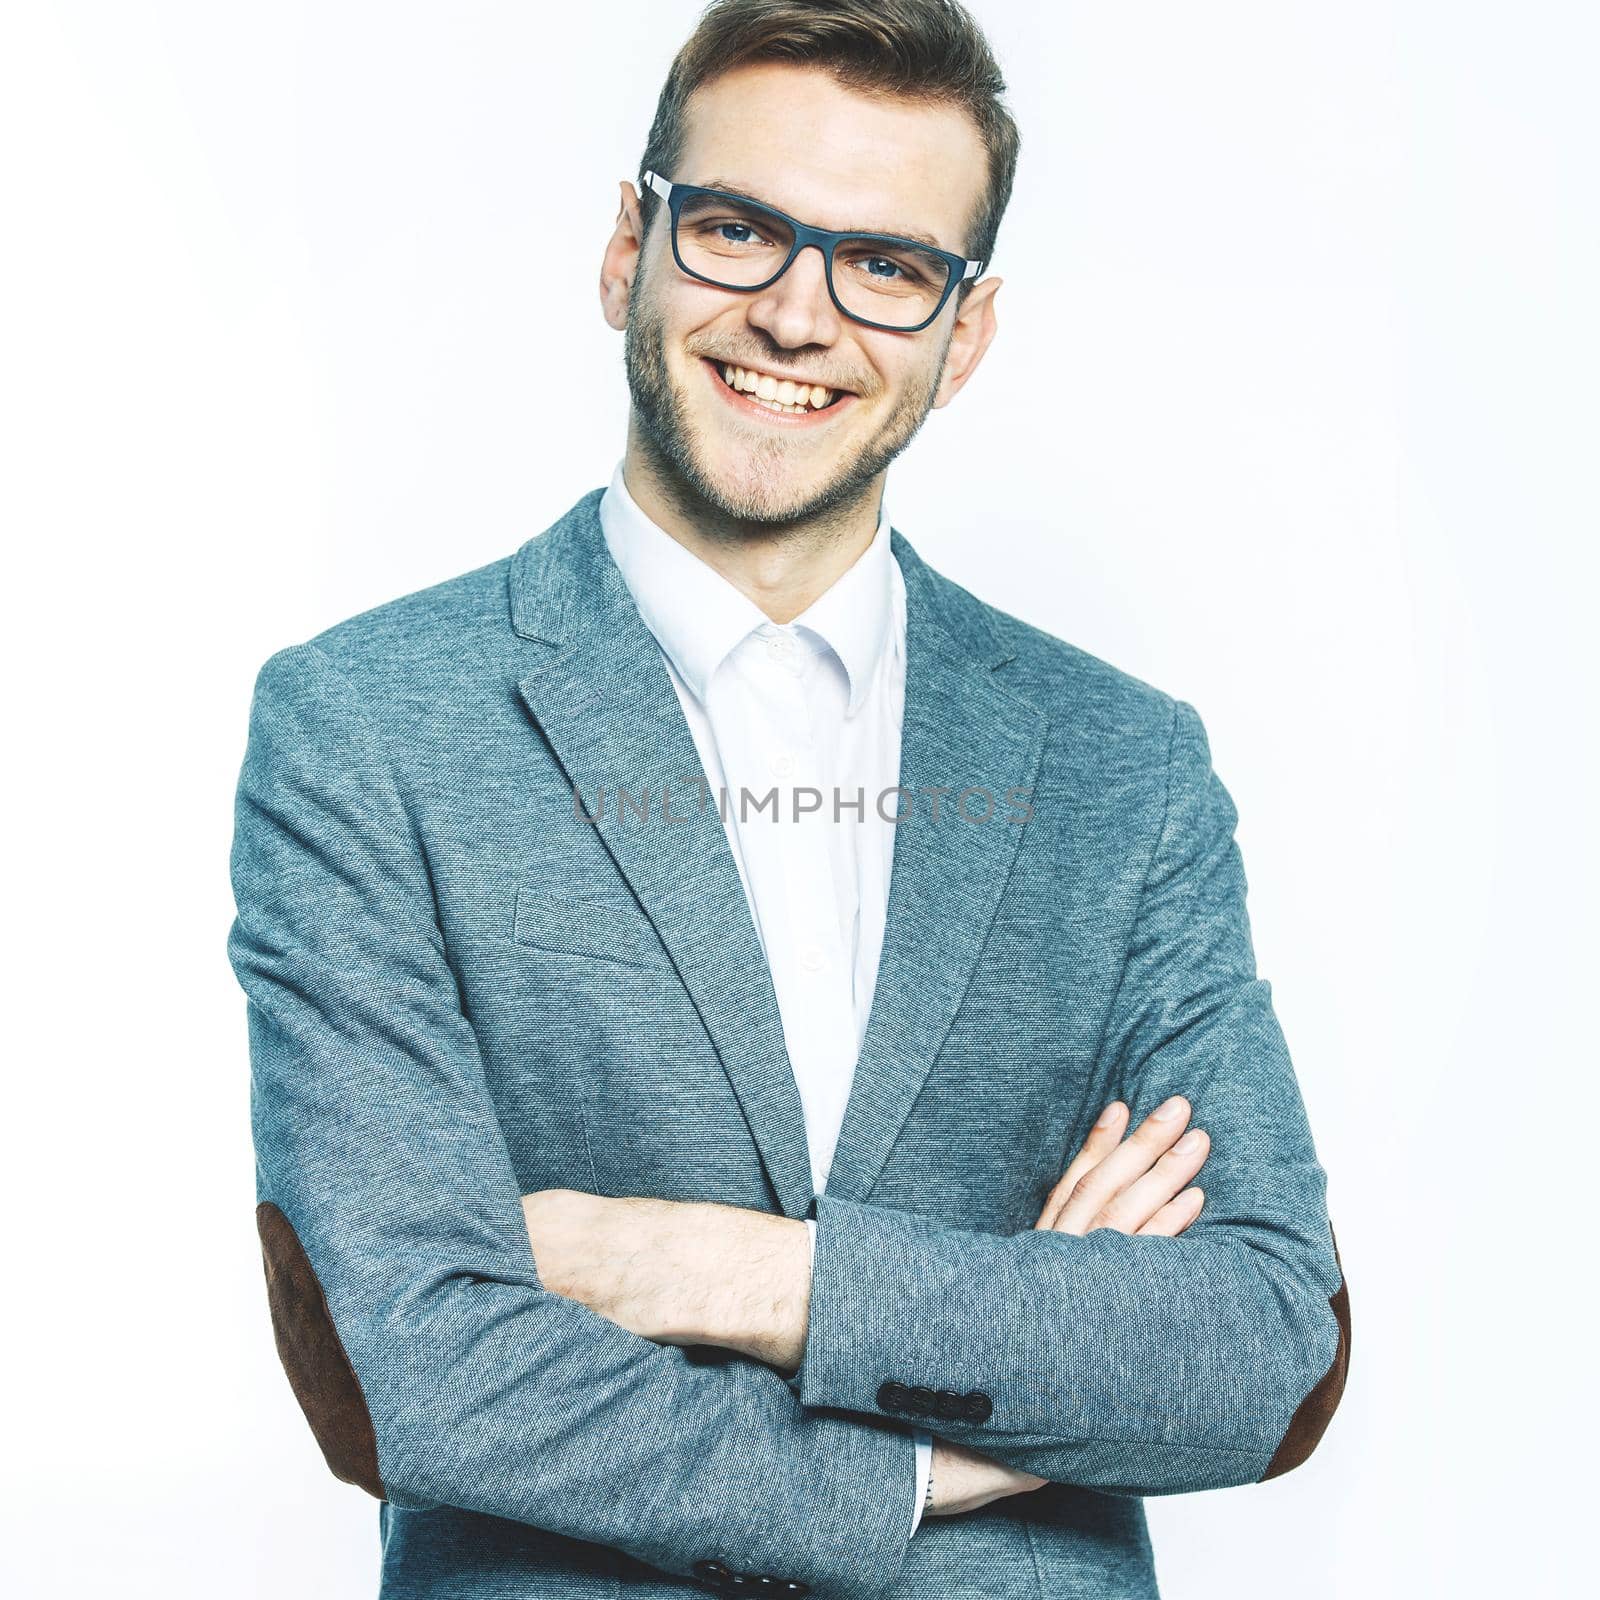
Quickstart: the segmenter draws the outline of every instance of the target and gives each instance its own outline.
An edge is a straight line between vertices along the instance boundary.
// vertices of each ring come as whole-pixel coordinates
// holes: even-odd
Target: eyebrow
[[[917,230],[887,227],[859,227],[841,232],[881,235],[909,240],[944,252],[947,248],[930,234]],[[722,178],[712,177],[692,186],[719,191],[735,197],[746,198],[780,211],[785,209],[751,190]]]

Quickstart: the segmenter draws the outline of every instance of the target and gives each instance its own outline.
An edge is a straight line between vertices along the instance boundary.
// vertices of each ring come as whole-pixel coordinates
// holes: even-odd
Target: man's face
[[[707,505],[729,519],[779,523],[812,518],[854,504],[915,434],[931,408],[947,403],[994,332],[988,285],[973,290],[958,331],[954,294],[933,324],[916,334],[874,329],[843,316],[828,294],[821,252],[804,249],[777,282],[756,293],[725,289],[690,278],[673,261],[668,210],[661,204],[638,257],[626,309],[625,360],[636,425],[655,461]],[[959,110],[860,95],[813,68],[763,64],[735,70],[702,88],[691,101],[687,146],[672,181],[715,184],[760,199],[816,227],[930,235],[946,249],[965,256],[971,245],[966,232],[988,182],[984,147],[971,121]],[[810,382],[841,393],[835,404],[799,417],[772,411],[727,387],[721,372],[728,365]],[[944,370],[954,335],[960,338],[963,371],[951,380]]]

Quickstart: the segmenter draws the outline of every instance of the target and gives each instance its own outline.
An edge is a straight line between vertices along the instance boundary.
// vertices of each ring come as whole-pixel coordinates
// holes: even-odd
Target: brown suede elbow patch
[[[1330,1234],[1341,1277],[1338,1286],[1328,1300],[1338,1326],[1338,1341],[1331,1366],[1297,1408],[1286,1432],[1260,1481],[1265,1481],[1299,1466],[1308,1458],[1320,1440],[1339,1403],[1345,1384],[1349,1360],[1350,1334],[1349,1299],[1336,1239],[1330,1222]]]
[[[277,1205],[262,1201],[256,1208],[271,1316],[278,1353],[295,1395],[333,1474],[383,1500],[387,1495],[379,1475],[375,1431],[360,1385],[330,1314],[320,1282],[291,1223]]]

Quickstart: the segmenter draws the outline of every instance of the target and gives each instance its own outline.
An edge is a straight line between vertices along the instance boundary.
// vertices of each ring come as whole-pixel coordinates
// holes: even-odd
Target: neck
[[[802,613],[862,556],[877,532],[885,474],[881,473],[845,505],[831,507],[817,514],[783,522],[755,521],[731,516],[709,503],[645,448],[635,429],[631,427],[622,469],[628,492],[647,517],[740,590],[774,622],[786,623]]]

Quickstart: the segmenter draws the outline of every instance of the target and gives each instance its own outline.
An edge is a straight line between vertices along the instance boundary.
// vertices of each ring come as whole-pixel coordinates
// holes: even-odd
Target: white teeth
[[[820,409],[833,400],[835,391],[821,385],[808,385],[726,364],[721,369],[725,380],[732,388],[773,409],[799,415],[811,409]]]

